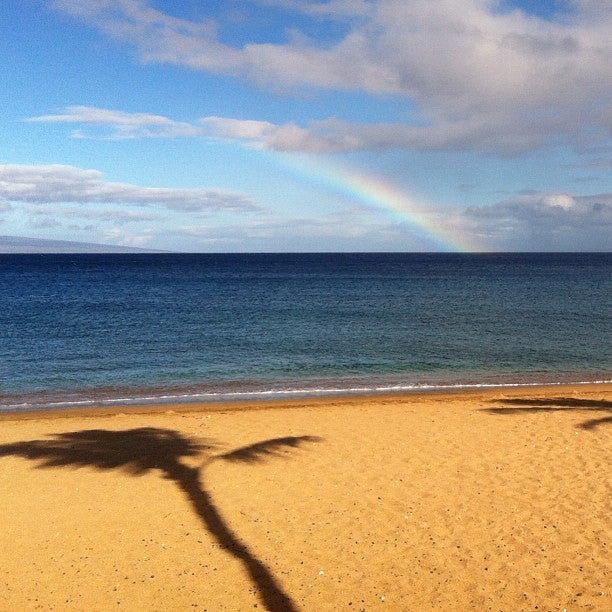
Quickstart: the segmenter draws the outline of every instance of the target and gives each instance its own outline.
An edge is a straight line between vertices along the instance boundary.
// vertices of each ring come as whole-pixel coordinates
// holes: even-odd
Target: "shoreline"
[[[223,385],[230,385],[233,389],[215,390],[171,385],[148,388],[127,388],[120,390],[109,388],[95,388],[78,391],[63,391],[7,393],[0,397],[0,417],[4,414],[56,411],[100,409],[104,407],[121,409],[130,406],[147,406],[241,404],[266,402],[307,401],[311,399],[330,399],[348,397],[374,397],[384,395],[406,395],[434,393],[477,392],[481,390],[526,389],[544,387],[554,387],[604,385],[612,383],[612,372],[600,371],[594,376],[575,374],[533,378],[531,374],[525,373],[521,375],[472,378],[409,383],[391,379],[374,381],[355,379],[322,380],[315,382],[310,379],[289,384],[286,380],[282,386],[264,386],[259,382],[256,388],[251,384],[232,381],[211,387],[221,389]],[[243,390],[235,390],[237,385],[243,385]]]
[[[481,384],[458,388],[440,387],[398,392],[337,393],[339,394],[211,401],[121,403],[120,400],[98,405],[94,402],[89,406],[3,410],[0,406],[0,421],[43,419],[80,418],[110,416],[121,414],[142,415],[146,414],[183,413],[234,412],[327,406],[339,407],[362,402],[412,403],[435,397],[446,400],[492,397],[500,394],[504,397],[514,397],[522,395],[527,391],[538,397],[550,395],[554,391],[560,393],[612,393],[612,381],[593,382],[502,384],[495,385]]]

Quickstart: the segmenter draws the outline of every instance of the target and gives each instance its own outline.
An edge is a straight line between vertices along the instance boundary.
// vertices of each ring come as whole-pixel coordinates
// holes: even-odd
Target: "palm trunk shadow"
[[[203,468],[191,467],[179,460],[185,457],[200,457],[204,451],[210,459],[248,463],[263,461],[271,457],[284,455],[289,449],[299,447],[302,443],[320,441],[314,436],[292,436],[261,441],[224,454],[215,455],[216,444],[209,442],[205,443],[187,438],[177,431],[153,428],[138,428],[129,430],[88,430],[55,434],[54,439],[24,441],[11,444],[0,445],[0,457],[12,455],[39,462],[38,468],[89,467],[101,470],[120,469],[132,476],[140,476],[150,471],[159,470],[168,479],[173,481],[184,493],[204,526],[220,545],[242,563],[260,593],[260,597],[267,609],[273,612],[292,612],[297,609],[290,598],[282,589],[268,569],[233,532],[221,514],[203,483]]]
[[[192,468],[178,462],[164,466],[167,477],[175,482],[187,497],[206,528],[223,549],[228,550],[234,557],[242,562],[252,581],[259,588],[263,602],[267,609],[271,611],[286,611],[291,612],[297,610],[289,596],[282,589],[266,566],[253,555],[248,548],[236,535],[230,528],[221,515],[202,483],[202,476],[200,468]]]

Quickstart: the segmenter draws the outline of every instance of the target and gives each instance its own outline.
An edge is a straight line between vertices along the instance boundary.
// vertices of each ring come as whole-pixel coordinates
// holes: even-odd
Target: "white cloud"
[[[467,209],[467,214],[479,218],[510,218],[523,221],[533,221],[537,219],[543,219],[556,220],[560,223],[570,223],[577,226],[589,225],[595,223],[612,224],[612,194],[583,195],[579,196],[567,193],[527,192],[516,196],[508,200],[484,207],[471,207]]]
[[[159,115],[143,113],[130,113],[122,111],[105,109],[89,106],[67,106],[63,113],[51,114],[28,118],[28,122],[74,123],[97,126],[113,126],[112,137],[118,139],[127,139],[141,137],[185,137],[202,135],[202,129],[197,126],[184,122],[175,121]],[[78,131],[72,134],[76,137],[85,137],[84,132]]]
[[[93,209],[81,206],[39,205],[29,211],[35,218],[72,219],[84,219],[96,221],[110,221],[117,225],[122,225],[128,223],[139,223],[159,220],[159,215],[141,210],[109,209]]]
[[[172,16],[152,8],[147,0],[55,0],[56,8],[95,26],[101,31],[134,47],[144,61],[168,63],[205,71],[247,78],[278,91],[292,91],[300,87],[358,91],[375,95],[397,95],[419,107],[418,123],[403,125],[403,134],[391,137],[397,126],[365,126],[341,124],[292,129],[295,133],[280,138],[279,148],[303,139],[306,150],[337,150],[397,146],[420,149],[461,148],[504,154],[518,152],[561,141],[585,148],[610,140],[612,74],[612,9],[609,2],[574,0],[571,10],[555,21],[548,21],[517,11],[500,11],[500,3],[492,0],[376,0],[354,3],[335,0],[328,2],[302,2],[298,0],[267,0],[272,4],[309,14],[342,19],[350,25],[348,33],[331,45],[296,35],[285,44],[253,43],[238,47],[221,42],[215,22],[194,22]],[[193,126],[164,122],[145,126],[154,133],[191,131]]]
[[[612,194],[577,196],[565,193],[533,193],[518,195],[511,199],[481,208],[448,207],[421,211],[420,216],[422,223],[414,225],[409,220],[393,222],[366,207],[349,207],[321,218],[302,217],[287,219],[256,219],[243,224],[215,226],[197,224],[183,225],[172,232],[174,240],[195,245],[204,250],[274,251],[279,250],[343,250],[347,251],[370,250],[375,243],[377,250],[404,251],[438,250],[439,246],[422,227],[436,228],[436,234],[445,235],[478,250],[487,251],[527,251],[542,250],[565,251],[607,251],[612,247]]]
[[[612,169],[612,159],[608,159],[602,158],[604,159],[597,159],[586,162],[572,166],[578,168],[601,169]]]
[[[53,217],[44,216],[42,217],[35,217],[30,219],[28,225],[33,228],[37,230],[44,230],[52,228],[58,228],[62,226],[59,220]]]
[[[199,120],[200,124],[205,127],[207,136],[243,141],[254,147],[288,151],[292,150],[297,151],[320,152],[338,150],[343,150],[342,146],[337,148],[338,143],[326,142],[324,136],[319,136],[309,129],[303,128],[293,123],[289,124],[279,125],[268,122],[217,117],[206,117]]]
[[[467,208],[462,215],[472,223],[473,230],[486,237],[500,249],[519,250],[532,250],[536,248],[543,250],[594,250],[609,251],[612,247],[612,194],[574,195],[567,193],[527,192],[489,206]]]
[[[0,198],[13,203],[49,204],[54,203],[89,203],[122,204],[141,206],[158,206],[175,211],[194,212],[228,211],[235,212],[257,212],[263,210],[247,195],[239,192],[231,191],[192,188],[188,189],[153,187],[146,187],[107,181],[102,173],[96,170],[88,170],[66,165],[0,165]]]
[[[194,244],[205,250],[278,251],[360,251],[371,250],[373,243],[380,250],[425,250],[435,248],[432,244],[422,238],[418,230],[405,225],[391,224],[364,209],[348,208],[322,217],[298,217],[287,219],[264,219],[252,220],[247,223],[217,226],[194,224],[181,226],[172,234],[177,242]]]
[[[294,151],[314,153],[329,153],[366,150],[407,149],[420,151],[454,149],[479,149],[487,153],[510,155],[530,150],[544,145],[546,141],[541,132],[543,125],[537,121],[525,122],[519,131],[504,123],[504,118],[490,125],[480,117],[462,124],[446,124],[435,127],[417,127],[401,124],[362,124],[333,119],[311,122],[305,127],[292,123],[280,124],[264,121],[213,116],[200,118],[193,123],[178,122],[166,117],[81,106],[69,106],[63,114],[45,115],[28,118],[29,122],[71,122],[106,128],[108,133],[103,138],[117,139],[136,138],[208,137],[241,141],[251,147],[281,151]],[[72,132],[73,137],[86,138],[95,135],[79,129]]]
[[[139,232],[127,231],[126,230],[114,227],[104,231],[102,235],[104,242],[109,244],[133,247],[145,247],[149,245],[155,240],[156,236],[151,230],[147,230]]]
[[[313,2],[310,0],[253,0],[260,4],[273,6],[302,13],[313,16],[327,18],[358,17],[362,17],[367,15],[371,12],[374,3],[369,0],[329,0],[322,2]]]
[[[257,142],[262,142],[274,135],[279,126],[266,121],[244,120],[212,116],[200,119],[199,121],[204,127],[202,132],[206,135],[212,135],[224,138],[243,140],[251,140]]]
[[[297,151],[315,153],[327,153],[366,150],[407,149],[419,151],[458,149],[476,149],[486,153],[505,155],[513,155],[546,145],[546,139],[542,133],[542,124],[538,122],[526,122],[518,129],[505,123],[502,116],[493,124],[479,117],[462,123],[449,123],[431,127],[414,126],[401,124],[365,124],[351,123],[337,119],[311,122],[306,128],[293,124],[274,124],[266,122],[254,122],[261,124],[259,132],[252,129],[253,121],[232,119],[206,118],[199,121],[210,128],[209,135],[225,138],[241,140],[255,147],[284,151]]]

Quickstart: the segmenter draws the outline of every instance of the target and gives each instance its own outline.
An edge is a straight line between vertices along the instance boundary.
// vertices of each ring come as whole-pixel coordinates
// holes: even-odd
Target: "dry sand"
[[[612,610],[610,549],[612,418],[611,385],[509,389],[472,393],[338,398],[269,404],[172,407],[50,414],[4,415],[0,421],[0,610],[292,610]]]

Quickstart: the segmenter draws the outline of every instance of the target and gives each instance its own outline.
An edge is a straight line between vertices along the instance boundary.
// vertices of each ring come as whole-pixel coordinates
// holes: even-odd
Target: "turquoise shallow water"
[[[88,255],[0,255],[0,410],[131,401],[212,401],[221,399],[489,385],[582,382],[612,379],[612,254],[186,254]]]

